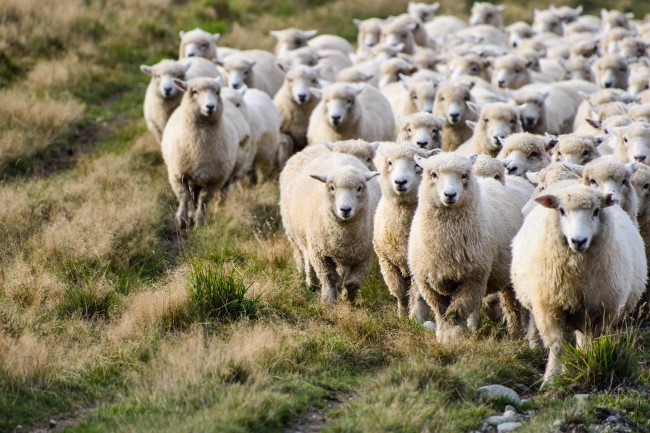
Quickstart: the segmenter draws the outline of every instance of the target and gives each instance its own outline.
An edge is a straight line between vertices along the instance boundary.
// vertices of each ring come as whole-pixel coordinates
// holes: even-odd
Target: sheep
[[[322,66],[320,73],[321,77],[329,81],[335,81],[337,75],[340,70],[352,66],[352,63],[348,57],[340,51],[334,50],[317,50],[311,46],[307,46],[283,53],[278,57],[278,61],[287,65],[292,66],[303,64],[304,65],[313,66],[318,65]]]
[[[619,28],[630,29],[631,27],[630,21],[634,15],[633,13],[624,13],[616,10],[612,10],[608,11],[605,9],[601,9],[601,18],[603,31],[608,31],[615,28]]]
[[[319,67],[311,67],[300,65],[289,68],[287,65],[278,64],[286,72],[284,83],[275,96],[273,101],[280,115],[281,132],[289,136],[293,144],[293,152],[303,149],[307,144],[307,130],[310,116],[319,101],[318,97],[312,92],[311,88],[320,88],[319,77]]]
[[[417,68],[408,61],[400,57],[396,57],[388,60],[382,63],[379,68],[379,72],[378,87],[381,89],[392,83],[400,81],[400,75],[410,75],[416,72]]]
[[[182,61],[163,60],[152,66],[141,65],[140,69],[144,73],[152,77],[147,89],[144,102],[144,115],[147,126],[159,144],[162,139],[162,133],[167,122],[172,113],[180,104],[182,97],[182,92],[173,84],[173,79],[187,80],[199,77],[215,78],[220,76],[215,64],[203,58],[196,57]]]
[[[470,139],[473,133],[472,129],[468,126],[467,121],[474,121],[478,118],[476,113],[466,105],[471,102],[475,102],[471,94],[471,86],[452,82],[442,82],[437,89],[433,115],[447,119],[443,128],[442,135],[443,151],[455,151],[460,145]]]
[[[416,45],[420,47],[436,48],[436,44],[434,40],[430,38],[429,34],[425,29],[423,23],[417,15],[405,13],[386,20],[384,26],[388,24],[398,25],[403,29],[409,29],[413,36],[413,39]],[[382,27],[382,34],[384,31],[384,27]]]
[[[514,201],[518,209],[522,209],[530,199],[534,190],[534,186],[528,181],[522,177],[509,175],[505,175],[506,169],[505,164],[498,159],[490,157],[486,155],[478,155],[472,167],[472,171],[475,176],[494,179],[506,187],[510,195],[510,199]]]
[[[601,158],[588,163],[581,169],[581,180],[583,184],[599,190],[605,194],[610,196],[615,203],[619,204],[636,224],[637,204],[637,197],[634,189],[631,183],[631,177],[638,168],[639,163],[631,163],[626,165],[609,158]]]
[[[576,167],[560,162],[552,162],[547,167],[537,172],[526,172],[526,179],[535,186],[530,199],[522,208],[522,212],[525,218],[537,204],[533,199],[539,194],[551,188],[569,185],[578,184],[580,177],[577,173]]]
[[[257,181],[263,181],[270,178],[279,167],[278,153],[281,139],[280,132],[280,116],[271,98],[265,93],[256,89],[248,89],[245,85],[239,89],[222,89],[222,97],[229,100],[244,115],[251,129],[251,147],[254,151],[252,163],[255,169]]]
[[[447,64],[447,74],[448,78],[457,78],[462,75],[477,76],[489,82],[490,80],[490,69],[491,64],[489,60],[484,58],[477,54],[469,53],[462,56],[456,56]]]
[[[564,65],[567,71],[566,80],[577,80],[594,81],[594,74],[593,74],[591,61],[590,59],[578,56],[571,56],[565,62],[564,60]]]
[[[424,23],[431,21],[440,7],[440,3],[438,2],[432,4],[422,3],[418,3],[410,1],[407,7],[408,14],[412,15],[420,19],[421,22]]]
[[[218,58],[216,42],[220,39],[220,33],[212,34],[197,28],[195,29],[187,32],[181,31],[179,33],[180,40],[179,51],[179,59],[187,57],[202,57],[212,61],[213,60]]]
[[[619,128],[616,133],[618,139],[617,144],[614,150],[613,157],[621,163],[636,162],[647,164],[650,160],[650,125],[642,123],[633,123],[628,126]]]
[[[644,242],[646,259],[650,258],[650,167],[640,164],[634,173],[631,180],[637,197],[637,221],[640,234]],[[650,291],[646,291],[645,298],[645,302],[650,302]]]
[[[401,76],[401,83],[397,83],[398,87],[389,88],[389,87],[382,89],[382,93],[388,100],[395,116],[404,116],[419,112],[424,112],[431,113],[433,112],[437,88],[437,82],[426,79],[413,79],[406,76]]]
[[[295,28],[288,28],[283,30],[269,31],[271,36],[276,39],[275,54],[279,55],[284,52],[290,51],[307,46],[308,40],[313,37],[318,33],[318,30],[303,30]]]
[[[607,88],[609,89],[602,89],[590,95],[582,95],[584,100],[580,105],[576,114],[573,130],[580,133],[593,134],[598,133],[598,130],[593,128],[587,121],[587,119],[593,119],[596,115],[595,111],[600,111],[604,114],[606,105],[613,102],[628,103],[635,102],[636,98],[620,89]],[[609,107],[606,111],[611,111]]]
[[[512,280],[517,298],[532,315],[529,327],[529,341],[534,345],[538,331],[549,354],[544,379],[547,384],[560,370],[559,362],[567,332],[575,332],[578,344],[583,347],[587,338],[599,334],[622,319],[633,310],[645,288],[647,272],[643,241],[631,219],[620,207],[615,206],[611,196],[583,185],[571,185],[537,196],[536,201],[540,205],[531,210],[512,243]]]
[[[442,144],[441,131],[446,119],[437,117],[429,113],[417,113],[398,118],[398,124],[397,143],[409,143],[424,150],[440,149]]]
[[[605,56],[609,54],[616,54],[618,51],[618,46],[621,41],[633,35],[631,33],[629,30],[622,28],[616,28],[606,32],[601,36],[599,46],[600,55]]]
[[[555,13],[560,18],[563,23],[570,23],[576,21],[583,11],[583,7],[581,5],[575,8],[572,8],[568,6],[562,6],[557,8],[552,4],[549,9]]]
[[[315,37],[309,40],[308,45],[313,48],[319,51],[335,51],[341,53],[347,58],[354,53],[354,49],[348,41],[338,35],[324,34]]]
[[[415,30],[417,23],[411,22],[407,22],[403,20],[394,19],[386,22],[381,28],[381,37],[380,42],[388,45],[395,46],[402,45],[402,51],[406,54],[413,54],[415,51],[416,44],[413,32]]]
[[[649,44],[645,41],[639,38],[629,37],[621,40],[617,46],[617,54],[618,54],[629,62],[633,62],[647,57],[647,51]]]
[[[411,227],[408,249],[408,263],[418,290],[434,312],[437,327],[436,334],[439,341],[443,343],[451,342],[467,329],[476,330],[478,309],[482,299],[486,294],[501,293],[510,332],[516,333],[519,322],[519,309],[510,288],[509,271],[511,258],[509,245],[522,222],[522,214],[509,197],[508,191],[497,180],[474,177],[472,167],[475,157],[465,158],[455,154],[442,152],[428,158],[416,156],[415,161],[424,169],[418,193],[418,204]]]
[[[372,47],[378,44],[380,39],[381,31],[383,20],[376,18],[368,18],[370,19],[362,20],[354,19],[353,22],[358,30],[357,44],[359,48],[364,47]]]
[[[358,138],[370,141],[391,141],[395,134],[395,122],[390,105],[384,96],[376,89],[371,86],[360,84],[352,85],[344,83],[336,83],[322,90],[311,90],[321,96],[321,100],[312,112],[307,132],[307,139],[310,144],[326,141],[336,141],[354,138]]]
[[[449,35],[453,35],[458,31],[467,27],[467,22],[455,16],[445,15],[447,16],[436,16],[430,21],[424,24],[425,29],[430,38],[440,41],[444,41]]]
[[[482,24],[492,25],[499,28],[503,26],[502,16],[501,15],[506,7],[502,5],[496,5],[486,2],[477,2],[472,5],[471,14],[469,21],[470,25],[474,26]]]
[[[537,172],[550,164],[551,160],[548,151],[554,147],[557,143],[557,139],[554,137],[535,135],[526,132],[510,134],[503,142],[503,146],[496,157],[505,163],[506,171],[509,175],[524,177],[527,171]]]
[[[440,55],[434,50],[427,48],[420,48],[410,58],[411,63],[419,68],[419,70],[424,70],[437,71],[439,65],[444,64],[446,60],[446,56]]]
[[[506,31],[508,35],[508,41],[510,46],[517,48],[522,40],[531,39],[533,36],[533,31],[531,26],[527,23],[522,21],[518,21],[506,27]]]
[[[227,82],[230,87],[237,89],[241,87],[245,84],[250,88],[255,88],[263,91],[273,98],[282,85],[284,78],[284,74],[277,65],[275,57],[272,53],[262,50],[248,50],[228,56],[225,60],[220,62],[227,73]]]
[[[430,152],[408,144],[386,146],[380,150],[376,158],[382,195],[375,214],[374,224],[373,245],[378,258],[382,275],[391,293],[397,300],[398,315],[403,316],[409,313],[409,291],[411,300],[411,312],[421,323],[427,320],[429,313],[429,307],[416,290],[412,290],[411,275],[407,261],[408,239],[411,223],[417,204],[417,192],[421,176],[421,169],[414,161],[414,156],[428,157]]]
[[[478,122],[467,121],[469,126],[475,128],[472,137],[460,146],[457,150],[459,154],[467,156],[474,154],[485,154],[495,157],[500,150],[506,137],[514,133],[522,132],[522,128],[518,110],[516,108],[504,103],[500,103],[486,104],[481,108],[472,103],[467,104],[474,112],[480,112]]]
[[[537,9],[534,9],[534,15],[532,28],[535,33],[553,33],[559,35],[563,35],[563,22],[559,15],[558,16],[554,10],[545,10],[541,11]]]
[[[298,268],[305,271],[307,284],[313,288],[318,280],[321,284],[321,302],[330,304],[336,301],[339,289],[345,290],[349,301],[354,301],[359,287],[371,270],[374,257],[372,245],[373,216],[381,194],[376,178],[378,172],[370,171],[353,156],[335,153],[330,153],[319,156],[305,165],[295,177],[284,182],[280,194],[282,215],[282,222],[297,259],[301,257],[303,265]]]
[[[569,164],[580,165],[584,165],[594,160],[598,159],[601,155],[598,146],[604,141],[600,138],[592,135],[565,134],[557,137],[557,144],[553,147],[551,158],[553,162],[563,162]]]
[[[593,56],[596,56],[598,53],[599,45],[599,41],[591,37],[587,37],[572,44],[570,51],[570,57],[582,58],[583,60],[587,60]]]
[[[632,95],[638,95],[646,90],[650,89],[650,68],[646,67],[637,68],[630,74],[628,86],[627,91]]]
[[[631,119],[635,121],[639,121],[643,122],[650,123],[650,104],[641,104],[630,107],[627,112],[627,116]]]
[[[518,89],[528,84],[535,82],[548,82],[552,81],[548,77],[544,77],[540,74],[531,72],[529,69],[531,62],[522,57],[511,54],[497,58],[494,62],[494,69],[492,73],[492,84],[501,88]]]
[[[626,60],[621,56],[614,54],[609,54],[597,60],[593,67],[594,71],[595,83],[604,88],[610,88],[627,89],[628,85],[630,71]]]
[[[180,203],[176,216],[176,222],[181,227],[185,227],[190,221],[191,213],[197,226],[205,223],[208,204],[213,195],[221,190],[230,178],[234,168],[238,149],[249,144],[251,136],[241,136],[237,125],[247,124],[237,109],[220,97],[221,86],[217,80],[209,78],[196,78],[186,82],[174,78],[174,84],[184,93],[180,106],[171,116],[165,128],[161,145],[163,158],[167,167],[170,184]]]

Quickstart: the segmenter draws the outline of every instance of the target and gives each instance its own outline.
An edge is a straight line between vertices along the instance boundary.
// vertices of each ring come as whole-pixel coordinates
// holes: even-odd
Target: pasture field
[[[574,370],[570,369],[560,387],[539,391],[546,353],[506,336],[505,328],[482,318],[478,335],[449,346],[438,345],[433,333],[408,320],[396,318],[396,308],[376,266],[362,288],[359,305],[322,306],[297,273],[280,223],[277,182],[235,189],[221,205],[212,207],[206,227],[178,232],[173,221],[176,204],[157,143],[146,128],[141,110],[148,79],[138,66],[177,56],[178,31],[198,27],[224,35],[218,44],[240,48],[273,48],[268,31],[293,26],[337,34],[353,41],[357,32],[351,18],[384,17],[406,10],[407,0],[0,0],[0,336],[0,432],[58,431],[80,432],[452,432],[478,430],[485,417],[503,412],[506,401],[479,402],[478,387],[498,383],[518,389],[531,416],[517,432],[587,431],[585,426],[616,413],[635,431],[650,432],[650,336],[640,324],[596,344],[589,354],[573,353]],[[631,0],[583,2],[588,12],[615,6],[642,16],[650,11],[650,3]],[[505,20],[531,19],[533,7],[545,8],[546,1],[508,1]],[[470,3],[443,0],[441,13],[467,16]],[[585,403],[573,395],[592,393]]]

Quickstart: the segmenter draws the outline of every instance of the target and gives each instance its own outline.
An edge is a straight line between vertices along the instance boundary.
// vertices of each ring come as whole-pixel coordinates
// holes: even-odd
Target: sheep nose
[[[525,118],[527,126],[531,126],[534,125],[536,119],[532,117],[527,117]]]
[[[207,104],[205,108],[206,108],[206,110],[210,113],[214,112],[215,108],[215,105],[213,104]]]
[[[186,55],[189,57],[195,57],[195,53],[191,52]]]
[[[499,81],[498,79],[498,85],[500,88],[504,88],[505,86],[505,80],[500,79]]]
[[[639,162],[644,162],[646,160],[646,156],[644,155],[636,155],[635,154],[634,159]]]
[[[307,95],[305,94],[300,94],[299,93],[298,98],[301,103],[304,103],[306,101],[307,97]]]
[[[457,193],[455,192],[444,192],[445,197],[449,199],[452,199],[456,197]]]
[[[402,186],[406,184],[408,181],[405,179],[395,179],[394,181],[398,186]]]
[[[173,89],[170,87],[166,87],[163,89],[164,91],[165,96],[170,96],[171,93]]]
[[[505,136],[503,135],[496,135],[494,136],[493,137],[494,143],[500,146],[502,146],[503,142],[505,138]]]
[[[352,210],[352,207],[350,206],[346,206],[344,207],[340,207],[340,210],[343,216],[345,217],[349,216]]]
[[[235,89],[235,90],[240,88],[241,86],[241,84],[239,83],[232,83],[232,88]]]
[[[429,143],[427,142],[429,141],[417,141],[416,143],[419,147],[423,148],[427,147]]]
[[[508,174],[512,174],[516,172],[517,172],[518,168],[517,166],[513,166],[511,167],[507,167],[506,169]]]
[[[333,123],[337,124],[340,123],[341,117],[340,115],[334,115],[330,116],[333,122]]]
[[[577,249],[582,251],[587,242],[587,238],[579,238],[581,239],[575,238],[571,238],[571,242],[575,247],[576,245]]]
[[[460,113],[450,113],[449,115],[451,119],[453,122],[457,122],[458,121],[460,117]]]
[[[608,81],[604,83],[604,87],[607,88],[611,88],[613,85],[614,84],[610,81]]]

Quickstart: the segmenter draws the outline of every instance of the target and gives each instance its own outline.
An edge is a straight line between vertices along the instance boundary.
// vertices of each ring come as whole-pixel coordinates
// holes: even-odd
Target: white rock
[[[498,425],[497,430],[499,433],[508,432],[514,431],[522,425],[520,422],[509,422]]]
[[[434,322],[432,321],[425,321],[422,326],[427,329],[435,331],[436,330],[436,326]]]
[[[513,390],[507,387],[500,385],[487,385],[489,386],[480,387],[478,391],[481,398],[490,399],[494,399],[503,398],[508,400],[512,403],[518,406],[522,404],[522,402],[518,394]]]
[[[493,426],[497,426],[501,424],[508,423],[516,422],[517,420],[516,418],[507,416],[500,416],[496,415],[498,416],[491,416],[486,419],[487,423]]]

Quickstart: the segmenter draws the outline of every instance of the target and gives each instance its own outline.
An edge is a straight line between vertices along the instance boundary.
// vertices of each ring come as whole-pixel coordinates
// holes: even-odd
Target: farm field
[[[569,353],[566,359],[581,367],[569,370],[557,387],[540,389],[547,354],[507,335],[505,327],[481,316],[477,335],[449,345],[438,344],[434,333],[396,314],[395,302],[384,283],[377,263],[361,288],[359,303],[324,306],[296,271],[280,219],[277,181],[236,188],[223,203],[212,205],[206,226],[182,231],[175,227],[176,198],[171,190],[158,143],[146,128],[141,107],[149,79],[138,66],[178,56],[178,31],[199,28],[222,35],[219,46],[274,49],[269,31],[293,26],[336,34],[354,42],[357,34],[352,18],[385,17],[405,11],[409,1],[383,0],[261,0],[1,0],[0,5],[0,259],[0,432],[430,432],[481,431],[484,420],[507,409],[505,399],[481,401],[478,388],[497,383],[517,390],[524,401],[516,410],[528,416],[517,432],[587,432],[590,425],[605,425],[608,417],[615,416],[622,431],[650,432],[650,335],[643,320],[596,342],[591,354]],[[650,12],[650,3],[627,0],[608,2],[592,0],[582,3],[589,14],[604,7],[634,11],[639,18]],[[505,21],[531,20],[533,8],[546,8],[546,1],[506,2]],[[471,4],[443,0],[440,12],[466,18]]]

